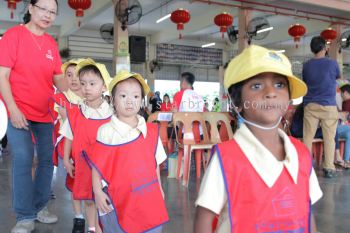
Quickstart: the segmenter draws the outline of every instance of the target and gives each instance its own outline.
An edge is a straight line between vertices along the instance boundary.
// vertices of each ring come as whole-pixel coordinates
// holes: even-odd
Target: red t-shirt
[[[342,103],[342,111],[345,111],[350,112],[350,99],[348,100],[344,100]]]
[[[49,112],[49,98],[54,94],[53,81],[53,76],[62,73],[61,68],[61,60],[56,41],[47,33],[41,36],[33,34],[23,25],[18,25],[7,30],[0,41],[0,66],[11,68],[9,80],[11,86],[11,90],[15,101],[18,107],[28,120],[39,122],[52,122]]]
[[[167,102],[164,102],[161,104],[160,111],[168,112],[172,111],[172,103],[171,102],[165,103]]]

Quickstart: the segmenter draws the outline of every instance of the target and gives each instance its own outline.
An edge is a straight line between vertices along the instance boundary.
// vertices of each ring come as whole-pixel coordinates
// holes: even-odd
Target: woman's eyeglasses
[[[35,4],[33,6],[38,8],[40,12],[45,13],[47,13],[51,16],[56,16],[57,14],[57,12],[49,10],[45,8],[39,6]]]

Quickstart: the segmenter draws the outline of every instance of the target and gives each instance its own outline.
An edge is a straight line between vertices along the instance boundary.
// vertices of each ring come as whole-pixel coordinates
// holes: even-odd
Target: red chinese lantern
[[[298,48],[298,43],[300,42],[300,38],[306,33],[306,29],[303,25],[299,24],[295,24],[291,26],[290,27],[288,30],[288,34],[293,37],[294,37],[294,42],[296,42],[296,48]]]
[[[78,17],[78,26],[80,27],[81,22],[79,18],[83,17],[84,15],[84,10],[86,10],[90,8],[91,6],[91,0],[68,0],[68,4],[72,9],[76,10],[76,17]]]
[[[214,21],[215,24],[220,27],[220,31],[222,34],[222,38],[224,38],[224,34],[227,30],[227,27],[232,25],[233,21],[233,16],[226,12],[224,12],[220,14],[215,16]]]
[[[323,38],[329,43],[330,43],[337,38],[337,32],[334,30],[330,28],[327,29],[321,32],[321,34],[320,34],[322,38]]]
[[[14,15],[14,10],[16,10],[16,6],[17,2],[19,2],[22,0],[7,0],[8,4],[7,4],[9,9],[11,10],[10,18],[13,19]]]
[[[184,24],[189,22],[190,18],[190,13],[186,10],[181,8],[176,10],[171,14],[171,21],[177,24],[177,30],[179,30],[179,31],[184,29]],[[180,31],[179,35],[179,39],[182,39],[182,35]]]

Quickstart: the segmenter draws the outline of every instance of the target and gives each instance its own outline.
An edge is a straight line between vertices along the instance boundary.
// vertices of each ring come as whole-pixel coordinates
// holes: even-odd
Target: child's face
[[[74,92],[78,91],[82,88],[81,87],[79,79],[76,74],[75,69],[76,66],[74,65],[70,65],[66,70],[65,75],[68,81],[69,89],[73,91]]]
[[[104,82],[101,77],[92,72],[88,72],[79,77],[83,95],[88,104],[93,104],[100,101],[103,93],[104,91],[105,93],[106,89]]]
[[[240,108],[240,110],[244,113],[244,117],[248,120],[252,121],[264,126],[270,126],[276,123],[277,120],[286,113],[289,103],[289,91],[288,80],[284,76],[274,73],[269,73],[260,74],[250,79],[243,85],[242,90],[242,102]]]
[[[343,100],[347,100],[350,99],[350,94],[346,91],[341,91],[341,96]]]
[[[133,79],[128,79],[117,84],[115,93],[113,97],[113,104],[115,108],[117,115],[117,117],[121,120],[129,118],[134,117],[136,116],[140,109],[142,101],[142,96],[141,87],[138,81],[132,78]]]

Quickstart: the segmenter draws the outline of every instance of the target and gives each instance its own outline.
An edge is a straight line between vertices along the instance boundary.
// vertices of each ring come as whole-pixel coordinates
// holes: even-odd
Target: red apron
[[[91,152],[87,155],[90,162],[99,172],[101,176],[108,184],[108,192],[117,215],[118,223],[124,232],[133,233],[143,232],[157,227],[163,224],[169,220],[164,200],[162,196],[156,171],[157,165],[155,155],[159,135],[158,124],[147,123],[147,136],[145,139],[142,134],[134,140],[124,144],[118,145],[108,145],[98,142],[91,148]]]
[[[84,116],[79,107],[73,107],[70,109],[67,108],[67,118],[69,122],[73,135],[72,149],[71,156],[74,162],[75,170],[75,175],[74,180],[67,174],[66,186],[69,190],[73,192],[73,198],[76,200],[92,200],[92,181],[91,170],[82,155],[82,150],[88,150],[91,145],[95,143],[98,129],[101,125],[110,121],[110,117],[103,119],[88,119]]]
[[[63,159],[64,153],[64,141],[65,141],[63,136],[59,134],[60,124],[58,117],[58,113],[54,110],[54,103],[55,103],[61,107],[68,109],[72,108],[72,106],[77,106],[77,105],[70,102],[66,96],[62,93],[56,93],[53,97],[51,102],[50,103],[50,112],[53,119],[54,125],[54,141],[53,160],[55,166],[58,166],[58,158],[59,156],[62,160]]]
[[[215,148],[217,150],[222,169],[227,192],[231,232],[239,233],[286,232],[310,232],[310,221],[311,207],[309,193],[309,179],[311,172],[311,158],[307,149],[301,142],[293,138],[290,138],[298,153],[299,169],[296,185],[285,167],[280,176],[271,188],[267,186],[252,166],[235,140],[231,140],[217,145]]]

